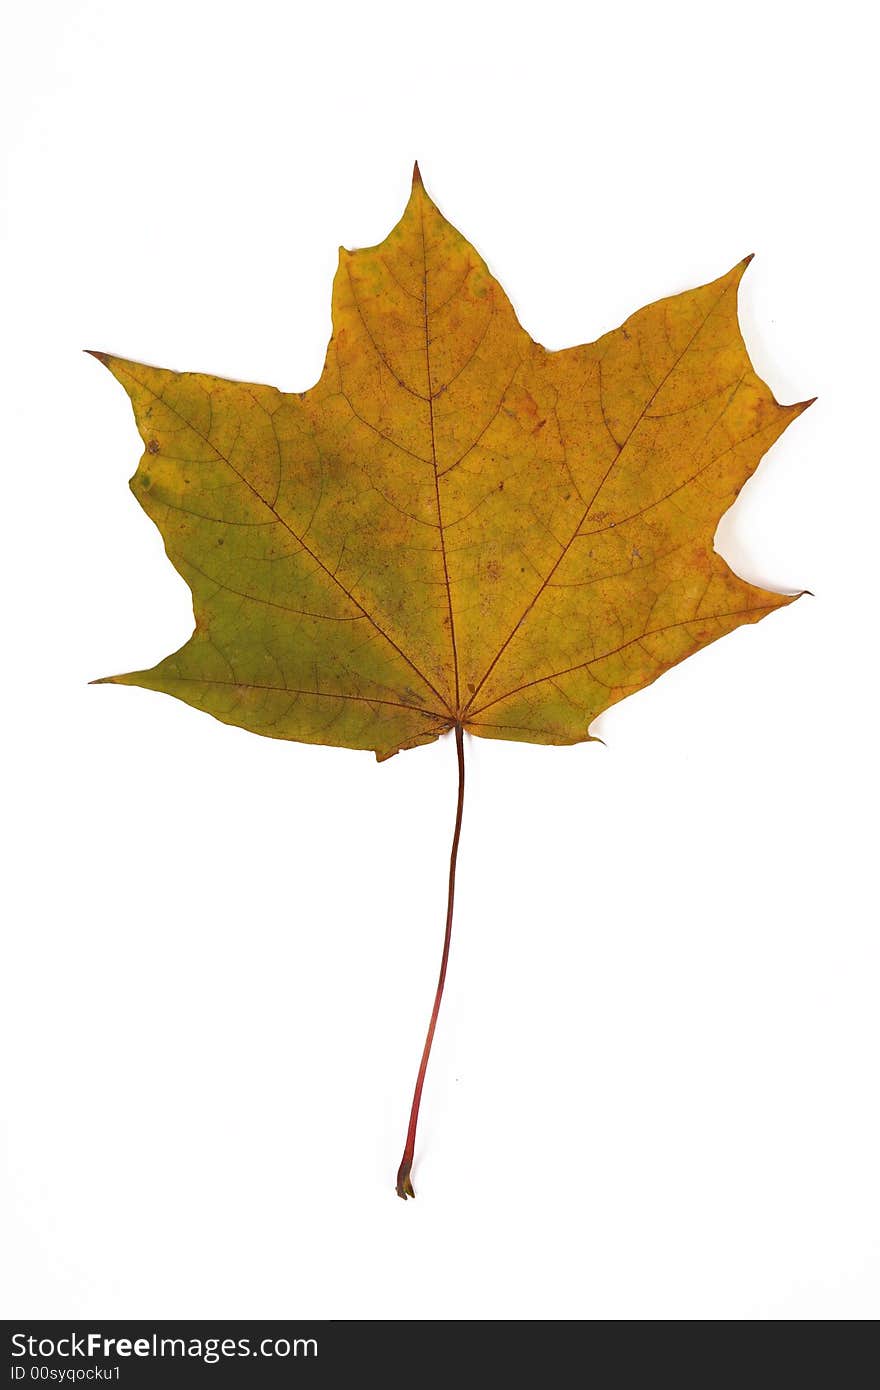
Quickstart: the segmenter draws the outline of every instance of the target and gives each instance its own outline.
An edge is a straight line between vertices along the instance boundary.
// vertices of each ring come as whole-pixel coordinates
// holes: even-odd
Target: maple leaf
[[[197,627],[187,644],[153,668],[106,679],[171,694],[225,722],[271,737],[373,750],[380,759],[456,730],[460,780],[443,968],[414,1104],[415,1118],[445,972],[463,787],[462,733],[550,744],[583,742],[596,715],[720,636],[790,603],[797,595],[766,591],[737,577],[713,548],[716,526],[772,442],[810,402],[781,406],[750,364],[737,320],[737,287],[750,257],[709,285],[651,304],[594,343],[551,353],[530,338],[480,256],[435,207],[415,169],[411,196],[400,222],[380,246],[341,254],[333,289],[333,335],[319,382],[305,393],[163,370],[96,352],[129,394],[146,449],[130,486],[160,530],[170,560],[192,590]],[[412,1194],[406,1160],[397,1190]]]

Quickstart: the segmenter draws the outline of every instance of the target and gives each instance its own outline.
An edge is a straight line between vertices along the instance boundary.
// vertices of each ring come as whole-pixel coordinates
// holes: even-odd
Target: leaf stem
[[[447,911],[445,933],[438,984],[415,1087],[406,1142],[397,1178],[397,1195],[403,1199],[416,1196],[410,1178],[422,1092],[444,988],[450,948],[457,858],[461,831],[464,800],[465,778],[463,727],[459,721],[454,725],[458,767],[458,791],[456,816],[450,856]]]

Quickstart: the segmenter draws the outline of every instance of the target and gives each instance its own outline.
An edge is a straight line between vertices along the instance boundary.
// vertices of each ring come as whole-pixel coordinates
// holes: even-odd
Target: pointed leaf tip
[[[813,397],[802,401],[793,403],[783,408],[790,411],[793,417],[795,418],[804,412],[815,403],[818,397]]]
[[[423,186],[423,182],[419,168],[418,161],[415,161],[413,166],[412,181],[413,186],[419,185]]]
[[[106,365],[109,359],[109,354],[98,350],[87,349],[83,349],[84,353],[92,356],[101,362]]]

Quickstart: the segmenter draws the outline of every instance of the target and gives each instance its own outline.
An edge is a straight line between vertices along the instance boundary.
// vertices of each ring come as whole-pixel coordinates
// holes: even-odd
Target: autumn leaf
[[[381,759],[455,730],[461,778],[442,973],[414,1104],[411,1140],[446,966],[463,785],[463,733],[547,744],[583,742],[596,715],[725,633],[762,618],[798,597],[764,590],[739,578],[713,549],[716,526],[769,447],[810,401],[782,407],[752,368],[737,322],[737,289],[750,257],[710,284],[651,304],[594,343],[551,353],[530,339],[482,258],[430,201],[417,170],[404,216],[382,244],[341,255],[333,289],[333,335],[319,383],[301,395],[194,373],[176,373],[96,352],[130,396],[146,450],[130,486],[163,537],[168,557],[192,590],[196,627],[187,644],[152,668],[106,679],[171,694],[227,723],[272,737],[371,750]],[[411,1141],[397,1190],[410,1194]]]

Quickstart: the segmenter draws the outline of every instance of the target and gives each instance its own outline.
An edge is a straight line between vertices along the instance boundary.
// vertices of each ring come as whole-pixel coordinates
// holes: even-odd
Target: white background
[[[10,9],[2,86],[9,194],[3,294],[4,776],[8,810],[3,1048],[9,1172],[3,1191],[3,1314],[21,1316],[699,1319],[867,1319],[880,1313],[880,1163],[876,794],[877,659],[876,237],[870,7],[853,4],[399,4],[46,0]],[[551,348],[594,338],[646,302],[714,278],[752,250],[740,313],[754,362],[782,401],[820,397],[774,448],[717,535],[720,550],[749,580],[817,595],[720,641],[599,720],[600,744],[558,750],[472,740],[451,972],[423,1107],[413,1204],[392,1191],[439,960],[455,772],[451,739],[377,765],[371,755],[260,740],[159,695],[86,682],[155,662],[190,635],[190,597],[126,486],[140,449],[125,393],[81,347],[303,390],[319,375],[338,245],[375,244],[402,212],[414,156],[437,203],[487,257],[532,335]]]

